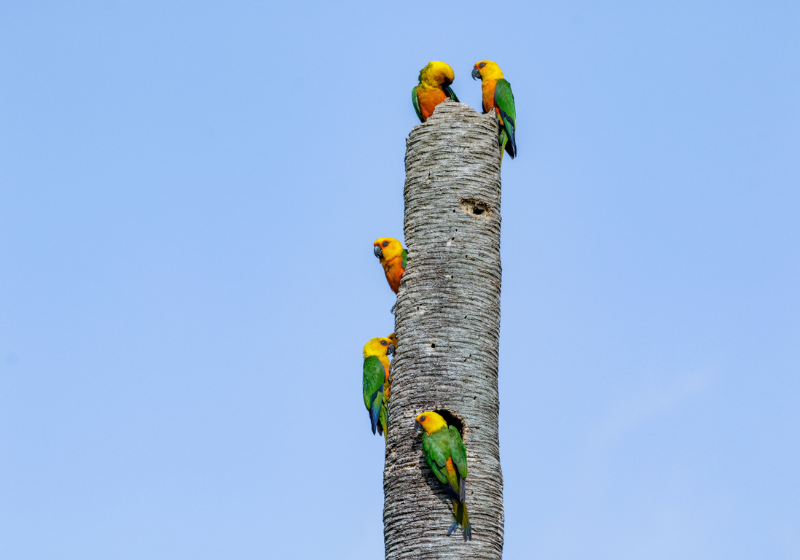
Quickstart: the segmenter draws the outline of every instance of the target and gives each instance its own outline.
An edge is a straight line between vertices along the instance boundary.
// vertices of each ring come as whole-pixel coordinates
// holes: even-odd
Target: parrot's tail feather
[[[370,399],[372,404],[370,409],[371,425],[373,434],[375,434],[378,428],[378,424],[381,408],[382,397],[383,389],[383,384],[380,388]]]
[[[453,499],[453,504],[455,521],[454,522],[447,534],[450,535],[457,525],[461,525],[463,527],[465,540],[471,540],[471,527],[465,502],[458,502]]]
[[[464,533],[464,540],[471,540],[471,526],[469,520],[467,509],[465,503],[453,500],[454,519],[453,523],[447,532],[448,536],[452,534],[455,529],[460,525],[463,529]]]
[[[458,525],[458,521],[454,521],[450,528],[448,530],[446,534],[448,536],[450,536],[457,527]]]
[[[514,137],[512,136],[509,141],[506,145],[505,147],[505,151],[509,153],[510,157],[513,159],[516,157],[517,153],[516,145]]]
[[[471,540],[471,526],[469,520],[466,504],[462,503],[461,506],[462,511],[461,524],[464,530],[464,540]]]

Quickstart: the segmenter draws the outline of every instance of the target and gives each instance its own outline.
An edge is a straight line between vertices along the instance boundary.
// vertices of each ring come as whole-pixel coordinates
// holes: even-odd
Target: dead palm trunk
[[[481,115],[464,104],[447,102],[440,105],[427,122],[414,128],[407,141],[405,197],[405,241],[409,250],[408,265],[397,300],[396,331],[399,341],[394,366],[384,480],[385,499],[384,514],[386,559],[499,559],[502,555],[504,517],[498,433],[498,358],[501,274],[500,249],[500,151],[497,141],[498,128],[494,115]],[[464,542],[460,528],[449,537],[445,535],[453,519],[451,502],[423,459],[420,436],[414,431],[414,416],[428,410],[437,411],[462,432],[468,455],[467,504],[473,531],[472,541]]]

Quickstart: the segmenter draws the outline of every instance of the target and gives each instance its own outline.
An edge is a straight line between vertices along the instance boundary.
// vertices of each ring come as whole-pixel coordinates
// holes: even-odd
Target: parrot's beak
[[[481,75],[479,70],[477,67],[473,67],[472,72],[471,74],[473,79],[481,79]]]
[[[424,429],[420,423],[415,420],[414,423],[414,427],[415,431],[419,432],[423,432],[424,430]]]
[[[382,256],[382,250],[380,246],[379,245],[375,245],[374,248],[374,253],[376,257],[381,258]]]
[[[394,344],[392,344],[390,343],[387,350],[387,355],[392,355],[394,354],[396,349],[395,348]]]

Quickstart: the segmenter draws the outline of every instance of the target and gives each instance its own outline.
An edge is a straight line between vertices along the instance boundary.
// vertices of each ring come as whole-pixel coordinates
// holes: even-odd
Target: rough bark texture
[[[399,341],[394,363],[384,481],[385,499],[384,515],[386,559],[498,559],[502,557],[504,519],[498,433],[498,365],[501,275],[500,248],[500,152],[497,142],[498,127],[494,115],[481,115],[463,103],[444,102],[429,120],[413,129],[407,141],[405,197],[405,242],[409,251],[408,262],[396,305],[396,331]],[[425,462],[419,434],[414,431],[414,416],[426,410],[438,411],[461,430],[468,454],[467,505],[473,530],[473,541],[464,542],[460,528],[449,537],[445,535],[453,519],[450,501]]]

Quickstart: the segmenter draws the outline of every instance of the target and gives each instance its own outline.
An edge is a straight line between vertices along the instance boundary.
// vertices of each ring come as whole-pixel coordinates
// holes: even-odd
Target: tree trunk
[[[407,140],[405,198],[405,240],[408,251],[408,264],[397,299],[395,330],[399,340],[394,362],[384,480],[385,499],[384,514],[386,559],[501,559],[504,521],[498,433],[498,365],[501,275],[500,248],[500,150],[497,140],[498,126],[494,115],[481,115],[463,103],[443,102],[425,123],[415,127]],[[437,411],[460,430],[469,456],[466,501],[472,528],[472,541],[464,542],[460,528],[449,537],[445,535],[453,520],[451,502],[424,460],[420,436],[414,429],[414,416],[428,410]]]

